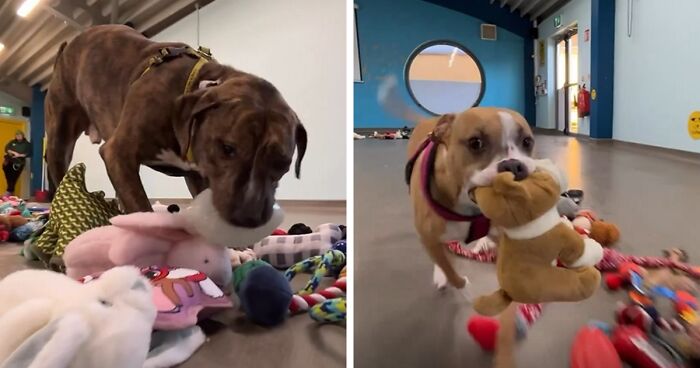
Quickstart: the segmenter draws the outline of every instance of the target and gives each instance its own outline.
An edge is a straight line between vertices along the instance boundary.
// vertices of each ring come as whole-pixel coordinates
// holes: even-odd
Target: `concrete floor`
[[[209,338],[201,348],[185,363],[181,365],[182,368],[207,367],[219,367],[223,368],[238,367],[306,367],[311,366],[327,368],[345,367],[346,355],[346,328],[335,325],[319,325],[304,314],[292,317],[278,328],[268,329],[256,326],[246,320],[243,313],[238,311],[227,311],[202,324]],[[285,220],[281,228],[288,229],[293,223],[302,222],[312,227],[327,222],[346,224],[345,208],[335,207],[320,208],[285,206]],[[12,272],[30,267],[39,267],[38,263],[29,265],[18,254],[20,247],[15,244],[0,244],[0,278]],[[293,280],[292,286],[294,290],[300,289],[309,280],[301,275]]]
[[[454,288],[439,293],[432,285],[432,264],[417,238],[412,225],[412,212],[403,178],[406,141],[355,140],[354,209],[355,216],[354,291],[354,351],[356,367],[435,367],[491,367],[490,355],[482,352],[466,332],[465,323],[473,311]],[[681,247],[687,250],[691,260],[700,263],[700,249],[697,242],[697,231],[700,202],[700,161],[674,159],[645,148],[578,140],[566,137],[539,135],[537,139],[537,156],[550,158],[567,171],[571,187],[585,190],[584,206],[595,210],[601,217],[618,225],[622,235],[619,250],[640,255],[659,255],[663,248]],[[589,321],[595,319],[611,322],[615,301],[624,299],[622,294],[612,294],[600,289],[591,299],[578,303],[559,303],[546,306],[541,319],[531,328],[528,336],[517,348],[518,367],[568,367],[570,348],[576,331]],[[458,271],[471,278],[475,295],[491,292],[497,286],[494,266],[455,258]]]

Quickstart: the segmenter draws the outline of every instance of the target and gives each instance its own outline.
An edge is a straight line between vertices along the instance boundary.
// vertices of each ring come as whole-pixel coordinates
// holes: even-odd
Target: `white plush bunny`
[[[39,368],[89,368],[93,367],[110,368],[139,368],[143,366],[149,349],[152,328],[156,315],[156,309],[153,303],[150,283],[133,267],[118,267],[106,272],[96,281],[86,284],[73,280],[62,274],[44,270],[26,270],[13,273],[0,282],[0,368],[24,367]]]

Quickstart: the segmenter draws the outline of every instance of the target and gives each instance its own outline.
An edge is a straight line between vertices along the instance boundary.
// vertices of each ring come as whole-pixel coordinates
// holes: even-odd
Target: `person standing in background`
[[[24,133],[19,130],[15,133],[15,138],[6,144],[3,165],[3,170],[7,183],[7,187],[5,195],[14,195],[15,185],[23,170],[26,163],[26,158],[31,157],[32,146],[30,142],[26,140]]]

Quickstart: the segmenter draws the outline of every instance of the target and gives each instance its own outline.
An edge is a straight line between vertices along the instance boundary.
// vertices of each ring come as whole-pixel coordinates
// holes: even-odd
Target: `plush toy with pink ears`
[[[204,190],[193,202],[191,207],[177,213],[161,212],[143,212],[117,216],[110,219],[111,225],[92,229],[82,234],[69,243],[63,256],[67,275],[75,279],[104,271],[113,267],[123,265],[132,265],[140,267],[158,265],[193,269],[204,273],[219,286],[223,288],[231,282],[231,263],[227,248],[245,247],[252,244],[268,235],[282,222],[283,214],[279,206],[275,205],[272,218],[264,225],[258,228],[244,228],[231,225],[219,217],[213,206],[211,190]]]

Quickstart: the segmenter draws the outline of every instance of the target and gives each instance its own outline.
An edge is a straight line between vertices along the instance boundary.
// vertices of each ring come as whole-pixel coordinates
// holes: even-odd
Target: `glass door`
[[[578,82],[578,36],[576,27],[566,31],[566,32],[556,45],[556,81],[557,129],[566,134],[579,132],[577,108]]]

